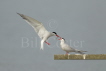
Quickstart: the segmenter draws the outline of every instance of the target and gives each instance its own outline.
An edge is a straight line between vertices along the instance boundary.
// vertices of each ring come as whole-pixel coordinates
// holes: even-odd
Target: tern
[[[62,37],[58,36],[56,32],[50,32],[46,30],[42,23],[28,16],[18,13],[17,14],[19,15],[30,25],[34,28],[35,31],[41,39],[41,45],[40,49],[42,49],[43,51],[44,47],[44,42],[49,45],[51,44],[47,42],[47,39],[52,36],[56,36],[61,38]]]
[[[81,53],[79,54],[85,54],[82,52],[86,52],[88,51],[84,51],[76,49],[75,49],[71,47],[67,44],[66,43],[64,38],[60,38],[59,41],[60,39],[60,46],[62,49],[63,50],[66,52],[66,56],[69,52]]]

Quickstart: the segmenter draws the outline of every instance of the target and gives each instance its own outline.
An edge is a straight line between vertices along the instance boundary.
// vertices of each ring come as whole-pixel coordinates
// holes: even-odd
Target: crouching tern
[[[28,16],[18,13],[17,14],[19,15],[30,25],[34,28],[35,31],[41,39],[41,45],[40,49],[42,49],[43,51],[44,47],[43,46],[44,42],[49,45],[51,44],[47,42],[47,39],[52,36],[56,36],[61,38],[62,37],[58,36],[56,32],[48,32],[45,28],[42,23]]]
[[[72,48],[67,44],[66,43],[64,38],[60,38],[59,41],[60,39],[60,46],[62,49],[63,50],[66,52],[67,55],[69,52],[73,52],[77,53],[84,54],[83,52],[87,52],[88,51],[84,51]]]

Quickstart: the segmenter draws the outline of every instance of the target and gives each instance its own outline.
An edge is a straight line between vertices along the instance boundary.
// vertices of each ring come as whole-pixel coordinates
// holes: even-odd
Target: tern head
[[[64,38],[61,38],[57,40],[64,41],[66,40]]]
[[[54,36],[56,36],[60,38],[61,38],[59,35],[58,36],[56,32],[52,32]]]
[[[51,32],[55,35],[57,35],[57,33],[55,32]]]

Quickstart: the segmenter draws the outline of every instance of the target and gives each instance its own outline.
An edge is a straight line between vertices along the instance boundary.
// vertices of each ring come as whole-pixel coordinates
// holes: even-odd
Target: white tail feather
[[[42,39],[41,44],[41,48],[39,49],[43,50],[45,48],[43,47],[44,41]]]

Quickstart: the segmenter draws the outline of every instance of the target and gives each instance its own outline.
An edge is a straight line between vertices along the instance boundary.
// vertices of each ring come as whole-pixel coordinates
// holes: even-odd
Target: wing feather
[[[34,30],[38,33],[40,29],[42,29],[46,31],[46,30],[42,23],[28,16],[18,13],[17,14],[19,15],[30,25],[34,28]]]

